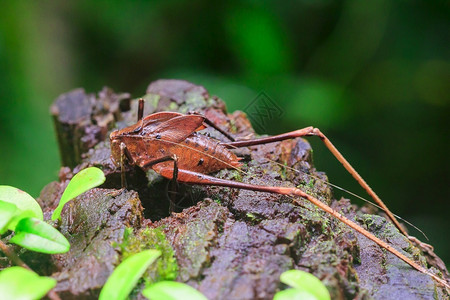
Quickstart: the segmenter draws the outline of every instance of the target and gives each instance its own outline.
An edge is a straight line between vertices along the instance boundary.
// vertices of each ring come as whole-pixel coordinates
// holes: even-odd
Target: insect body
[[[176,158],[178,169],[192,171],[202,173],[210,173],[223,169],[233,167],[240,167],[241,165],[237,156],[225,147],[218,141],[196,132],[205,128],[205,117],[198,115],[186,115],[170,112],[163,112],[150,115],[140,121],[136,124],[115,132],[111,133],[111,149],[113,161],[118,165],[122,155],[120,147],[122,143],[126,145],[126,150],[125,154],[129,162],[138,166],[145,170],[152,168],[157,172],[164,169],[173,167],[173,160]]]
[[[318,128],[309,127],[275,136],[243,141],[235,141],[205,117],[197,114],[183,114],[172,112],[160,112],[142,118],[143,100],[139,102],[138,120],[136,124],[111,133],[111,157],[114,163],[122,168],[122,184],[124,184],[124,167],[125,159],[130,164],[138,166],[144,170],[152,169],[166,178],[181,182],[202,185],[216,185],[285,195],[304,198],[398,257],[417,270],[430,276],[443,285],[450,289],[449,283],[433,274],[366,230],[317,199],[297,188],[266,186],[261,186],[217,178],[207,175],[212,172],[228,168],[238,168],[241,164],[238,157],[228,149],[273,142],[305,136],[318,136],[335,156],[360,184],[385,211],[392,221],[402,233],[407,234],[384,204],[355,170],[351,166],[322,132]],[[197,133],[208,126],[212,126],[230,139],[230,142],[222,142]],[[298,199],[293,198],[294,203],[301,204]]]

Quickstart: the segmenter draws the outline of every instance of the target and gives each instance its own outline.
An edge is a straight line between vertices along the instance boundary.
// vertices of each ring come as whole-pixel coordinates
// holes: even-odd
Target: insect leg
[[[222,143],[221,144],[226,147],[231,149],[235,148],[246,147],[250,146],[270,143],[300,137],[306,136],[313,135],[314,128],[312,127],[308,127],[294,131],[278,135],[248,140],[244,140],[232,142]]]
[[[209,126],[213,128],[217,131],[221,133],[223,135],[228,139],[233,142],[236,140],[229,134],[225,131],[219,127],[213,122],[201,114],[197,112],[193,111],[191,111],[187,113],[190,115],[199,115],[203,117],[204,118],[204,122]]]
[[[179,169],[177,180],[185,183],[203,185],[212,185],[243,189],[264,192],[273,193],[291,196],[298,196],[306,199],[321,209],[344,223],[356,231],[361,234],[396,256],[417,270],[430,276],[440,284],[450,289],[450,284],[443,279],[437,276],[407,257],[403,254],[388,244],[343,215],[317,199],[297,188],[285,187],[260,186],[234,181],[222,179],[195,172],[182,169]],[[158,169],[158,172],[163,176],[172,180],[173,172],[173,168],[167,167]],[[294,203],[301,205],[299,199],[293,198]]]
[[[170,203],[169,210],[171,214],[174,211],[175,207],[176,199],[178,188],[178,183],[177,181],[178,173],[177,156],[175,155],[172,156],[168,155],[155,160],[151,161],[141,167],[145,170],[148,169],[156,164],[168,161],[173,161],[174,165],[173,164],[173,169],[172,178],[169,187],[169,201]]]
[[[158,164],[159,163],[174,160],[176,160],[176,157],[168,155],[151,161],[141,166],[141,167],[143,170],[147,170],[154,165]]]
[[[244,147],[280,141],[305,136],[318,136],[329,150],[359,184],[385,212],[389,218],[403,235],[408,236],[406,230],[402,227],[393,214],[379,197],[358,173],[343,156],[325,135],[317,128],[311,126],[302,129],[278,135],[244,141],[240,141],[225,143],[221,144],[228,148]]]
[[[173,164],[173,169],[172,178],[170,182],[170,189],[169,194],[170,196],[169,213],[171,213],[175,211],[176,198],[178,189],[178,170],[177,159],[176,155],[174,155],[173,160],[174,166]]]
[[[121,143],[120,146],[120,159],[121,177],[121,184],[122,188],[126,188],[127,185],[126,180],[126,174],[124,164],[125,164],[126,154],[126,145],[123,143]]]

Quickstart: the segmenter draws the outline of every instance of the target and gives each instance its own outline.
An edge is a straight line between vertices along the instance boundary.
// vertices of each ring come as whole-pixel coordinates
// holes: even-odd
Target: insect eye
[[[157,139],[161,139],[161,135],[159,134],[158,134],[154,137]]]

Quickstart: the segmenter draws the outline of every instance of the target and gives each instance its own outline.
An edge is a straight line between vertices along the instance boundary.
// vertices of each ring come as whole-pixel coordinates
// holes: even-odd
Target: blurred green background
[[[356,1],[309,0],[295,1],[177,1],[134,1],[124,2],[102,1],[3,1],[0,15],[0,183],[16,186],[36,196],[45,184],[56,179],[60,161],[48,107],[57,96],[77,87],[83,87],[89,92],[98,92],[105,84],[117,91],[131,92],[134,97],[142,95],[150,81],[162,78],[185,79],[205,86],[209,91],[225,100],[230,110],[243,109],[261,92],[265,92],[284,112],[283,116],[264,127],[264,132],[273,134],[313,125],[323,130],[394,212],[408,219],[427,233],[438,254],[450,262],[449,145],[450,88],[449,27],[450,6],[447,1]],[[331,182],[360,194],[364,194],[318,140],[311,138],[317,167],[328,174]]]

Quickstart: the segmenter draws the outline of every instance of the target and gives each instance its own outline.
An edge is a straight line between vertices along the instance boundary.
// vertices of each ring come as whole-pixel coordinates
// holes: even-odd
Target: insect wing
[[[178,143],[185,140],[185,139],[196,131],[204,128],[203,124],[204,118],[198,115],[181,115],[183,116],[176,117],[164,122],[158,126],[152,131],[152,135],[157,139]]]
[[[146,116],[143,120],[143,127],[145,127],[151,125],[156,125],[176,117],[182,116],[184,115],[179,113],[173,112],[158,112],[160,113],[156,113]]]

